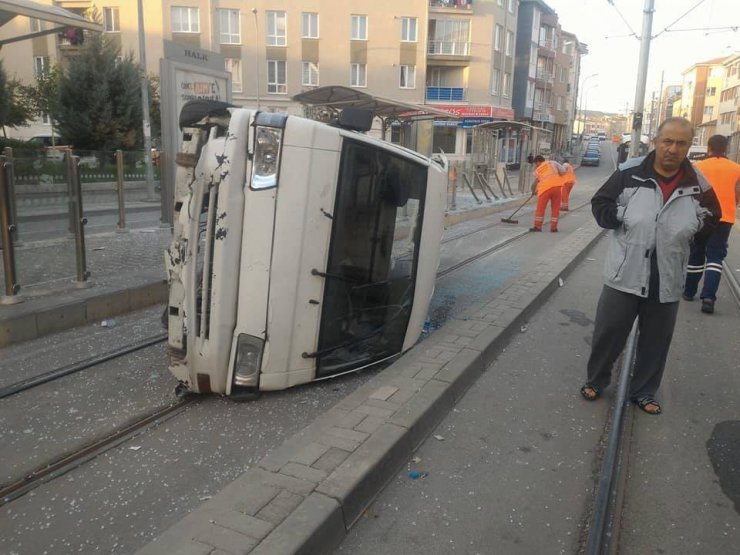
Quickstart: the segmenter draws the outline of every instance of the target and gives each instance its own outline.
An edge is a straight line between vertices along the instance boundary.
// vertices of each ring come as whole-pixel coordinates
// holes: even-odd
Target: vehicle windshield
[[[329,375],[366,365],[400,352],[404,341],[412,307],[427,171],[425,166],[364,143],[346,140],[343,148],[326,279],[317,357],[317,372],[319,376]]]

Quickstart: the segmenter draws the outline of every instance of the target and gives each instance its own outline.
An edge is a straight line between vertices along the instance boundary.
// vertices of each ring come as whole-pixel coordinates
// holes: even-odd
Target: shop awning
[[[302,104],[315,107],[325,107],[332,110],[339,110],[348,106],[372,111],[378,117],[385,119],[403,119],[407,120],[437,118],[456,119],[456,116],[444,111],[435,109],[430,106],[407,103],[370,94],[348,87],[335,85],[315,88],[293,96],[293,100]]]
[[[51,28],[35,32],[30,32],[0,40],[0,46],[10,43],[58,32],[70,27],[102,32],[102,25],[89,21],[74,13],[59,7],[40,4],[31,0],[0,0],[0,28],[17,16],[24,16],[54,24]]]

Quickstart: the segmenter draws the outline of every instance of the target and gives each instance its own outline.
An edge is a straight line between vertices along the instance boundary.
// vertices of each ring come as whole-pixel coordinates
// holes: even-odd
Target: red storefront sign
[[[430,106],[436,109],[448,112],[460,118],[488,118],[513,119],[514,115],[513,109],[507,108],[494,107],[489,105],[445,105],[435,104]]]

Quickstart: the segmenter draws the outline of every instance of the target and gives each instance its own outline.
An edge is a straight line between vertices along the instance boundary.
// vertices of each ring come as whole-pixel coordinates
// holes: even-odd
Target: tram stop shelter
[[[476,171],[483,174],[500,173],[503,167],[510,165],[520,168],[518,188],[520,192],[526,192],[528,188],[530,168],[526,161],[528,154],[549,156],[551,152],[552,131],[523,122],[509,121],[495,121],[481,124],[473,128],[471,162]]]
[[[457,119],[457,116],[430,106],[407,103],[370,94],[344,86],[334,85],[315,88],[293,96],[293,100],[306,106],[306,117],[321,121],[328,121],[335,118],[345,106],[371,111],[381,122],[381,137],[385,138],[390,127],[396,123],[400,125],[400,144],[429,157],[432,153],[433,119]]]
[[[0,42],[0,50],[3,45],[63,31],[68,28],[74,28],[102,32],[102,25],[89,21],[70,11],[57,6],[44,5],[30,0],[0,0],[0,28],[18,16],[25,16],[29,18],[51,23],[50,28],[3,38]]]

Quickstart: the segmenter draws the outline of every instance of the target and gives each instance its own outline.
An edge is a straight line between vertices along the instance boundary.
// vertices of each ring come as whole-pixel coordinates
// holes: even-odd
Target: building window
[[[716,87],[709,87],[711,88],[707,88],[706,95],[709,96],[715,96],[716,94]]]
[[[502,26],[497,24],[495,28],[494,47],[495,51],[501,51],[503,44],[503,38],[504,30]]]
[[[268,93],[287,94],[286,66],[286,61],[268,60],[268,72],[267,87]]]
[[[240,27],[240,12],[237,10],[223,9],[219,9],[219,20],[220,42],[222,44],[241,44]]]
[[[713,106],[706,106],[704,109],[704,115],[710,117],[710,119],[713,113]]]
[[[29,20],[30,30],[31,33],[35,33],[44,30],[44,22],[38,19],[34,18],[30,18]]]
[[[235,92],[242,92],[242,83],[241,60],[232,58],[225,58],[225,70],[231,73],[232,81],[232,90]]]
[[[503,96],[507,97],[511,96],[511,74],[509,73],[504,73],[503,84]]]
[[[515,1],[517,0],[508,0],[508,10],[510,13],[514,13],[515,7]]]
[[[351,86],[356,87],[367,87],[367,75],[366,64],[353,63],[351,66],[351,77],[350,82]]]
[[[504,5],[504,0],[497,0],[497,4],[498,6],[503,7]]]
[[[307,86],[319,86],[319,71],[318,64],[313,62],[306,62],[305,60],[302,64],[302,85]]]
[[[34,68],[34,77],[37,79],[41,79],[45,77],[48,71],[49,67],[49,58],[41,56],[36,56],[33,58]]]
[[[470,38],[470,20],[437,20],[433,19],[429,21],[428,35],[429,37],[428,50],[428,54],[461,55],[465,56],[469,55]]]
[[[415,89],[415,66],[411,65],[400,65],[400,78],[399,87],[405,89]]]
[[[351,15],[351,40],[367,40],[367,15]]]
[[[315,39],[319,39],[319,13],[302,12],[302,38]]]
[[[401,34],[401,42],[417,42],[417,18],[402,17]]]
[[[286,23],[286,12],[282,11],[267,11],[267,46],[286,46],[287,42]]]
[[[563,106],[564,102],[563,103],[564,98],[561,96],[557,96],[557,110],[563,110]]]
[[[505,55],[509,56],[513,55],[514,41],[514,34],[511,30],[506,32],[506,36]]]
[[[172,33],[199,33],[199,8],[172,6],[171,9],[171,15]]]
[[[103,14],[104,32],[112,33],[113,32],[120,32],[120,28],[119,7],[104,7],[103,10]]]
[[[501,71],[498,69],[493,69],[492,72],[492,89],[491,87],[492,94],[499,94],[500,90],[501,82]]]
[[[562,66],[560,73],[560,82],[566,83],[565,82],[567,81],[567,68],[563,67]]]

